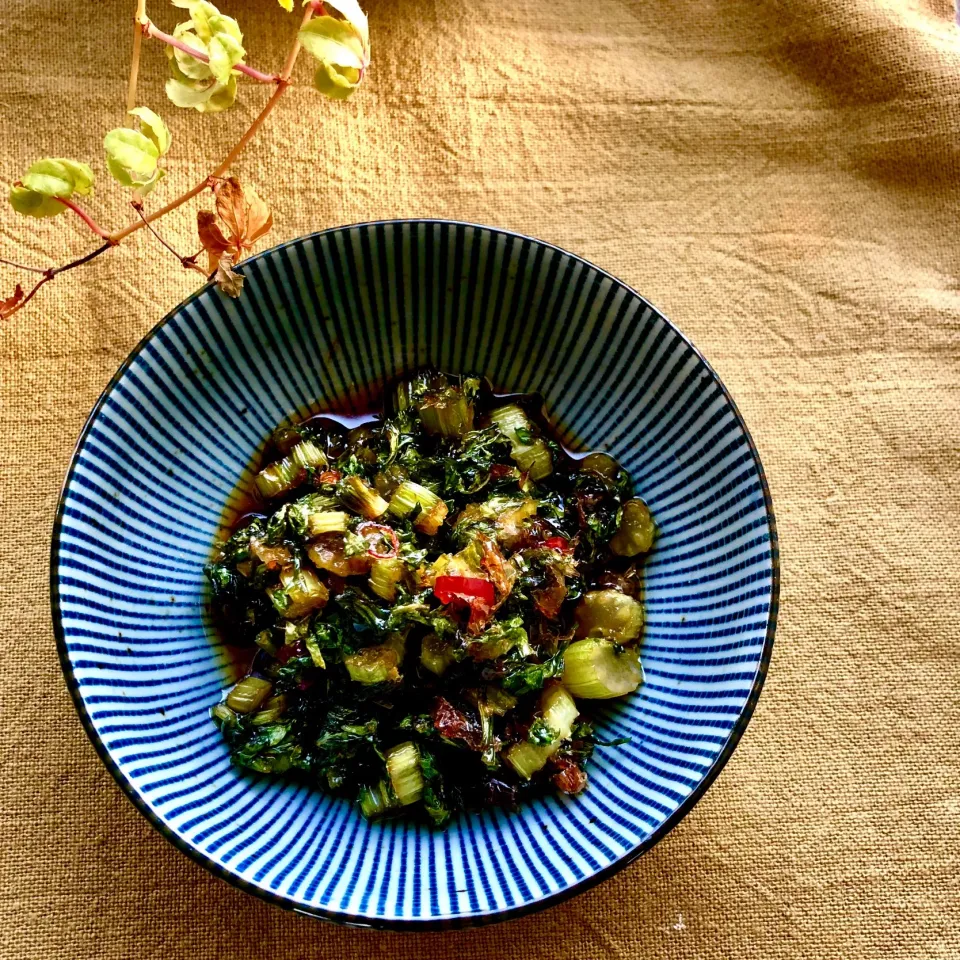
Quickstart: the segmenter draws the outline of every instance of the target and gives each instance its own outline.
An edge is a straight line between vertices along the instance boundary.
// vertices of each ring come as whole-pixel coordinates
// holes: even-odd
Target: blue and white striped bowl
[[[105,763],[140,810],[175,844],[218,875],[270,901],[317,917],[379,927],[458,926],[511,917],[560,901],[608,876],[655,843],[690,809],[729,757],[750,718],[770,656],[777,608],[778,566],[774,518],[760,462],[742,419],[714,372],[684,337],[637,294],[601,270],[548,244],[495,229],[451,222],[397,221],[334,229],[278,247],[245,264],[245,295],[232,302],[208,286],[173,311],[139,344],[101,396],[83,431],[62,494],[52,545],[52,608],[63,668],[85,727]],[[639,693],[605,710],[600,735],[631,738],[627,746],[597,749],[584,795],[543,799],[512,813],[493,810],[460,818],[444,833],[399,820],[370,826],[350,804],[300,786],[237,771],[208,716],[232,669],[231,655],[209,629],[203,568],[223,519],[240,506],[235,491],[263,440],[280,421],[321,411],[362,412],[378,407],[384,382],[424,365],[484,373],[502,390],[542,392],[564,442],[577,449],[608,449],[627,467],[663,531],[647,568],[646,682]]]

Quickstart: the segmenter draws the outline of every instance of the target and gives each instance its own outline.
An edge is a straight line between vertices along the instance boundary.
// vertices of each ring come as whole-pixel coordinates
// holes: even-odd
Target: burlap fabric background
[[[144,234],[84,272],[62,277],[0,333],[2,360],[2,645],[0,649],[0,954],[6,958],[148,958],[232,960],[312,958],[736,958],[960,958],[960,676],[957,539],[960,532],[960,245],[957,234],[960,115],[960,41],[947,0],[478,0],[369,0],[375,56],[368,82],[353,102],[332,105],[307,89],[296,90],[237,168],[275,204],[277,242],[328,225],[385,217],[424,215],[471,219],[544,237],[596,261],[650,297],[700,346],[734,393],[755,436],[770,478],[782,538],[783,606],[771,673],[753,723],[727,769],[685,822],[650,854],[599,888],[544,914],[486,930],[408,937],[338,929],[270,908],[206,874],[167,844],[121,795],[85,738],[61,679],[48,615],[48,542],[57,496],[77,434],[98,393],[138,339],[196,283]],[[0,173],[5,185],[41,154],[99,159],[101,133],[120,122],[133,0],[7,0],[0,15]],[[169,116],[177,138],[160,200],[195,182],[262,102],[265,90],[246,88],[236,111],[210,119],[164,106],[162,52],[148,48],[140,98]],[[28,222],[0,213],[0,254],[46,263],[88,250],[91,238],[76,221]],[[278,65],[294,23],[272,0],[223,0],[247,31],[251,63]],[[112,226],[127,218],[116,191],[104,188],[89,206]],[[191,218],[173,216],[162,230],[188,249]],[[151,11],[163,27],[176,22],[168,3],[152,0]]]

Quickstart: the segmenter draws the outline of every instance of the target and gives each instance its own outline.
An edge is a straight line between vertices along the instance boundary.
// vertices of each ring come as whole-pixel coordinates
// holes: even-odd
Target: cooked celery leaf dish
[[[597,743],[589,718],[589,702],[627,696],[641,685],[642,563],[655,538],[655,525],[645,504],[632,496],[630,478],[614,459],[600,452],[575,460],[551,439],[533,398],[498,398],[481,379],[424,372],[398,386],[384,415],[351,430],[323,416],[279,430],[272,439],[265,467],[256,476],[256,509],[243,517],[208,567],[214,613],[226,642],[251,649],[250,670],[212,711],[236,765],[261,773],[297,777],[356,801],[367,818],[414,813],[442,827],[459,811],[494,805],[514,806],[535,793],[554,790],[576,795],[587,786],[586,764]]]

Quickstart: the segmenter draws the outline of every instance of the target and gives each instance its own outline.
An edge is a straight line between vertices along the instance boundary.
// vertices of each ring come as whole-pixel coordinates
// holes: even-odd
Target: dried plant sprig
[[[23,216],[49,218],[70,210],[104,242],[91,252],[60,266],[43,268],[0,257],[0,264],[41,276],[26,293],[18,283],[12,295],[0,301],[0,319],[6,319],[24,307],[44,285],[62,273],[86,265],[144,227],[187,268],[213,277],[224,294],[239,296],[243,280],[234,267],[272,227],[272,213],[256,191],[228,174],[245,147],[257,134],[288,88],[301,49],[318,61],[313,85],[330,99],[342,99],[352,94],[362,81],[371,59],[367,18],[355,0],[305,0],[302,20],[280,72],[268,74],[245,63],[244,37],[236,20],[221,13],[210,0],[172,0],[173,4],[188,11],[189,19],[178,24],[170,35],[156,27],[147,15],[146,0],[136,0],[132,59],[126,94],[127,126],[108,131],[104,139],[107,172],[122,186],[133,191],[132,205],[138,218],[112,232],[101,226],[76,198],[92,195],[95,177],[90,165],[66,158],[45,158],[34,163],[10,191],[10,203]],[[173,105],[209,114],[230,108],[236,100],[240,75],[274,88],[268,100],[222,161],[201,181],[152,213],[145,210],[144,199],[166,174],[166,157],[173,139],[165,122],[154,110],[137,104],[140,61],[145,37],[164,44],[171,74],[165,89]],[[196,256],[182,257],[160,235],[153,224],[208,188],[214,193],[216,212],[202,211],[198,217],[198,237],[209,258],[208,271],[199,266]],[[291,12],[294,0],[279,0],[280,6]]]

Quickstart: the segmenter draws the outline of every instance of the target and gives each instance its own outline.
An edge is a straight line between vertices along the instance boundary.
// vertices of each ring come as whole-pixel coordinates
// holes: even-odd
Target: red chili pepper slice
[[[368,550],[369,555],[377,559],[392,559],[398,556],[400,547],[398,538],[394,530],[389,526],[372,522],[364,522],[357,526],[357,533],[365,539],[368,531],[375,531],[390,543],[390,551],[385,553],[379,552],[375,549],[375,545],[371,544]]]
[[[506,476],[511,475],[515,472],[515,468],[511,466],[503,464],[493,464],[490,468],[490,477],[495,480],[500,479]]]
[[[494,585],[487,579],[461,576],[440,575],[436,578],[434,589],[435,594],[442,603],[448,603],[457,598],[468,603],[479,601],[492,606],[495,600]]]
[[[448,604],[455,601],[466,605],[470,612],[468,626],[474,632],[478,632],[491,615],[495,601],[494,585],[488,580],[470,577],[441,575],[436,578],[434,592],[441,603]]]
[[[542,542],[544,547],[566,553],[573,552],[569,540],[561,536],[555,536],[546,539]]]

